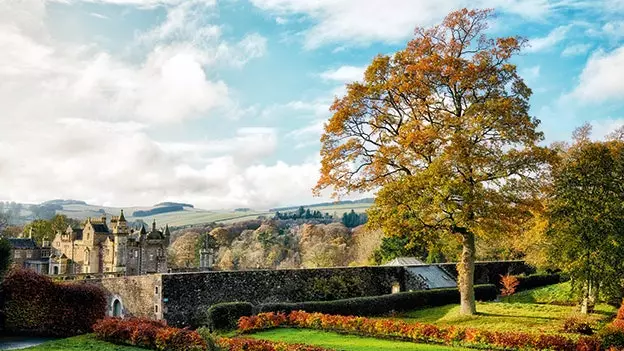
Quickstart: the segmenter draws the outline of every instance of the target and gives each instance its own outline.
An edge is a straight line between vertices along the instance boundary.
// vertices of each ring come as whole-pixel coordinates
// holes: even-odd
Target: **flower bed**
[[[161,351],[202,351],[206,350],[206,342],[197,332],[186,329],[175,328],[167,326],[164,322],[132,318],[130,319],[106,318],[98,321],[93,327],[94,332],[97,338],[106,341],[136,346]]]
[[[373,319],[362,317],[332,315],[294,311],[287,315],[280,313],[264,313],[249,317],[242,317],[239,321],[239,331],[243,333],[283,326],[331,331],[381,338],[388,338],[405,340],[422,343],[428,343],[452,345],[460,344],[470,346],[522,349],[530,348],[535,349],[566,350],[591,351],[601,349],[601,340],[596,337],[581,337],[576,340],[564,336],[544,334],[533,334],[517,332],[502,332],[478,330],[470,328],[446,327],[420,323],[408,323],[400,320],[384,319]]]
[[[217,342],[218,346],[229,351],[330,351],[329,349],[301,344],[292,344],[280,342],[278,343],[264,340],[260,340],[244,338],[219,338]]]

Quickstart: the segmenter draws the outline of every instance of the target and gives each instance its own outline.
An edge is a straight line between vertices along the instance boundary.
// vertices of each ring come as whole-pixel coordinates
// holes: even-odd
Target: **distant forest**
[[[365,199],[353,200],[346,200],[334,202],[326,202],[309,205],[303,207],[307,208],[322,207],[332,206],[346,204],[354,204],[373,203],[375,198],[363,198]],[[284,211],[288,211],[297,210],[300,206],[290,206],[292,207],[288,207],[274,208],[268,210],[271,212]]]

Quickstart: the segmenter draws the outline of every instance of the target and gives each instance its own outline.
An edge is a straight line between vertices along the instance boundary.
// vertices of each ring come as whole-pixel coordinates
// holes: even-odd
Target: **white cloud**
[[[523,69],[520,72],[520,76],[526,80],[529,84],[529,85],[534,84],[535,84],[537,80],[540,76],[541,67],[539,65],[535,66],[534,66]]]
[[[613,132],[618,128],[624,126],[624,119],[620,118],[621,119],[606,118],[608,119],[597,120],[593,120],[589,122],[592,127],[592,139],[597,140],[604,140],[607,135]]]
[[[464,7],[477,8],[487,8],[492,7],[503,12],[516,14],[529,18],[541,18],[547,14],[550,9],[550,4],[545,0],[480,0],[476,2],[465,0],[389,0],[382,2],[375,0],[324,0],[312,1],[290,0],[251,0],[254,5],[264,10],[269,11],[277,17],[304,15],[314,21],[315,25],[304,33],[307,48],[314,48],[328,43],[339,42],[348,42],[352,44],[365,44],[376,41],[396,42],[410,37],[415,26],[427,26],[438,22],[452,10]]]
[[[591,48],[593,44],[574,44],[569,46],[568,46],[562,51],[561,56],[566,57],[582,55],[586,54]]]
[[[124,5],[130,5],[135,6],[139,8],[151,8],[159,6],[173,6],[191,2],[196,3],[201,3],[209,5],[213,5],[216,4],[216,0],[49,0],[47,1],[66,3],[77,2],[82,1],[80,2],[99,3],[103,4]]]
[[[338,82],[343,83],[348,83],[362,80],[364,76],[365,66],[342,66],[333,70],[329,70],[321,73],[321,78],[325,80],[329,80]]]
[[[615,39],[619,39],[623,37],[624,37],[624,21],[613,21],[607,23],[603,25],[602,30],[604,35],[606,35],[611,38]]]
[[[586,101],[601,102],[607,100],[624,98],[624,70],[620,69],[624,66],[624,46],[610,52],[598,51],[591,55],[586,64],[580,76],[578,84],[570,96]]]
[[[529,47],[524,51],[531,53],[550,50],[557,44],[565,39],[566,35],[571,26],[567,25],[565,26],[560,26],[552,30],[549,34],[544,37],[534,38],[529,40]]]
[[[26,0],[18,2],[0,2],[0,107],[0,184],[12,184],[0,189],[0,198],[26,202],[38,202],[54,198],[79,198],[98,204],[132,205],[151,204],[165,200],[192,202],[203,208],[218,208],[245,205],[250,207],[273,206],[312,198],[310,190],[318,176],[318,164],[315,160],[295,166],[280,162],[261,166],[263,159],[274,154],[278,141],[274,128],[238,128],[233,136],[210,141],[192,139],[154,140],[152,133],[175,127],[190,119],[213,119],[214,123],[242,113],[225,82],[211,78],[215,65],[228,61],[237,66],[264,54],[266,39],[252,33],[233,44],[220,38],[220,31],[203,22],[191,23],[185,20],[187,12],[174,17],[175,7],[167,8],[169,14],[163,24],[142,37],[145,51],[143,58],[130,62],[92,46],[58,42],[47,27],[45,2],[37,0]],[[177,1],[150,1],[140,4],[176,6]],[[135,4],[140,1],[112,0],[107,3]],[[204,34],[197,36],[189,27],[204,29]]]
[[[110,18],[107,16],[103,15],[99,13],[92,12],[88,14],[93,17],[95,17],[101,19],[107,20]]]

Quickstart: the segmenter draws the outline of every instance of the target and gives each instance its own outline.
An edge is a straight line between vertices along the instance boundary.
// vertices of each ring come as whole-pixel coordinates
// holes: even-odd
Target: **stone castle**
[[[91,274],[138,275],[154,273],[164,273],[168,272],[167,261],[167,251],[170,241],[170,233],[168,225],[162,230],[158,230],[154,221],[149,232],[143,226],[138,230],[130,229],[122,211],[120,216],[112,216],[109,229],[106,216],[96,219],[90,218],[86,220],[81,228],[68,227],[64,232],[58,232],[51,243],[44,238],[42,247],[38,247],[32,238],[14,238],[9,240],[13,248],[13,259],[14,265],[32,269],[44,274],[57,275]]]
[[[86,220],[82,228],[73,228],[69,226],[65,232],[57,233],[51,245],[52,249],[49,265],[49,274],[109,273],[119,273],[127,275],[137,275],[167,272],[167,249],[170,239],[168,224],[163,231],[157,229],[155,220],[149,233],[143,225],[140,230],[134,230],[129,228],[122,209],[120,216],[113,216],[108,227],[106,216],[96,219],[90,218]]]

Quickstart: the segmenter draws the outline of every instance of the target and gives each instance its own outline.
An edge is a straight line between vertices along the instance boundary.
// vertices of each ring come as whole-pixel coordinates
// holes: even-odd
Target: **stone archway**
[[[58,275],[59,273],[59,268],[58,266],[54,266],[53,269],[53,273],[54,275]]]
[[[113,301],[112,305],[111,314],[114,317],[123,317],[123,306],[119,298],[114,298]]]

